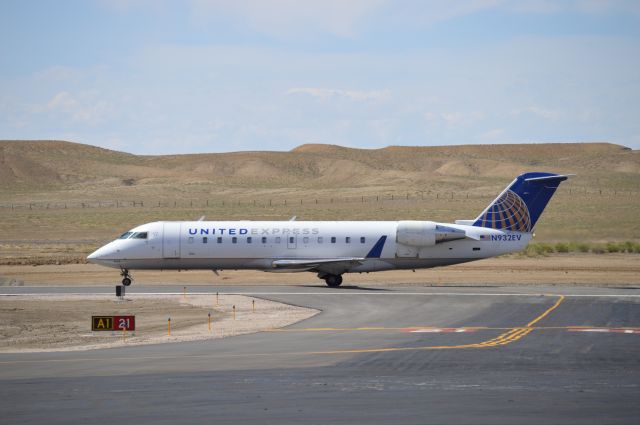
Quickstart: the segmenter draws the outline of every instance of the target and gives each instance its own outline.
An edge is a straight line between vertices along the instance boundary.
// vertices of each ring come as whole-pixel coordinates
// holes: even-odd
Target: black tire
[[[130,278],[126,277],[122,279],[122,284],[125,286],[130,286],[132,282],[132,280]]]
[[[341,285],[342,281],[343,280],[341,275],[329,275],[324,278],[326,283],[328,286],[333,288],[338,287]]]

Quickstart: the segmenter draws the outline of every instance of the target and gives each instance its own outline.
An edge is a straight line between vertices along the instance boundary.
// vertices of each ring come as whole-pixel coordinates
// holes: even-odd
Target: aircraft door
[[[287,245],[288,249],[296,249],[297,247],[297,236],[288,236],[287,239]]]
[[[180,258],[180,230],[181,224],[178,222],[164,222],[163,225],[163,258]]]

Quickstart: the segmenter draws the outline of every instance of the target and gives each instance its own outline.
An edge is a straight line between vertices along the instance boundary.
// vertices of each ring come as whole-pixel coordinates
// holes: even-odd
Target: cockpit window
[[[127,239],[134,233],[129,231],[130,232],[126,232],[121,235],[118,239]]]
[[[131,237],[131,239],[147,239],[148,237],[148,232],[135,232]]]

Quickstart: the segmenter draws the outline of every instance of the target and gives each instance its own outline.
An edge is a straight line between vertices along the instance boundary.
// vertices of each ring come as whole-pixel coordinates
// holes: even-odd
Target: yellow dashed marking
[[[577,328],[576,326],[570,327],[557,327],[537,328],[533,325],[546,317],[560,305],[565,297],[559,294],[559,298],[553,305],[523,327],[508,328],[509,330],[489,340],[471,344],[443,346],[400,347],[360,349],[325,351],[291,352],[271,353],[244,353],[220,354],[165,356],[151,356],[110,358],[110,360],[149,359],[171,359],[178,358],[182,359],[189,358],[237,358],[258,357],[315,355],[373,353],[428,350],[461,349],[472,349],[504,346],[517,341],[527,335],[535,329],[558,329]],[[315,328],[278,330],[274,329],[269,331],[276,332],[310,332],[333,331],[364,331],[387,330],[398,330],[407,328],[361,327],[362,328]],[[64,359],[22,360],[0,361],[0,364],[39,363],[60,363],[84,361],[97,361],[93,358],[70,358]],[[472,329],[507,329],[501,328],[477,327]]]

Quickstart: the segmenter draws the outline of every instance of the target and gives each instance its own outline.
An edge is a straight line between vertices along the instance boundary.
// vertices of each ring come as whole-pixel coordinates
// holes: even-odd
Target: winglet
[[[380,258],[387,236],[385,235],[380,238],[366,256],[366,258]]]

